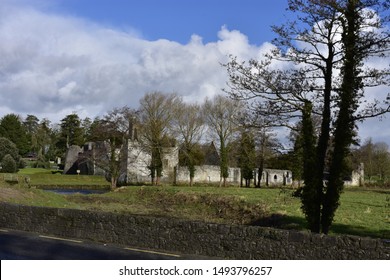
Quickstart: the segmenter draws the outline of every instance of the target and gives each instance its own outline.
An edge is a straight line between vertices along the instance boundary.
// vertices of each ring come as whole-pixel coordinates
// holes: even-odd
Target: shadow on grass
[[[334,223],[331,228],[331,232],[337,234],[344,234],[368,237],[386,239],[390,239],[390,230],[382,229],[384,230],[371,230],[367,228],[359,226],[343,225],[345,224]]]
[[[306,229],[307,224],[305,219],[301,217],[294,216],[290,216],[279,214],[272,214],[272,215],[255,220],[250,223],[250,225],[255,226],[272,227],[282,229],[287,229],[302,230]]]
[[[280,214],[273,214],[273,215],[266,217],[254,221],[249,225],[256,226],[271,227],[275,228],[291,230],[307,230],[307,224],[306,219],[302,217],[282,215]],[[331,227],[331,234],[342,235],[352,235],[356,236],[377,238],[386,239],[390,239],[390,230],[383,229],[378,231],[376,230],[371,230],[367,228],[359,226],[343,225],[345,224],[334,223]]]

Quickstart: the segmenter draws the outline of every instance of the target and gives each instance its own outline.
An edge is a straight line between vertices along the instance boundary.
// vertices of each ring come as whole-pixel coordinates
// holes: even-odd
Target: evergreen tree
[[[12,161],[8,159],[11,157],[16,166],[16,168],[20,165],[21,159],[19,152],[15,144],[8,139],[3,137],[0,137],[0,162],[4,163],[3,162],[3,159],[7,157],[6,162],[11,164],[8,166],[14,166],[10,162]],[[8,170],[7,171],[8,173],[10,169],[7,169],[8,167],[2,171]],[[17,171],[12,171],[13,169],[10,171],[12,172],[16,172]]]
[[[6,114],[0,121],[0,137],[4,137],[8,139],[15,144],[18,150],[20,155],[24,155],[28,152],[30,148],[26,130],[18,115],[14,114]]]
[[[61,120],[60,129],[60,137],[57,143],[58,149],[64,153],[65,153],[68,148],[72,145],[76,145],[81,146],[84,144],[84,139],[83,130],[81,126],[81,122],[79,116],[75,113],[66,116],[66,117]]]
[[[241,171],[241,175],[245,182],[245,187],[250,187],[250,182],[254,177],[254,170],[256,166],[256,155],[255,142],[253,134],[249,131],[244,130],[241,134],[240,144],[239,165]]]
[[[39,120],[36,116],[32,115],[27,115],[23,123],[23,125],[25,129],[27,134],[27,138],[29,142],[29,151],[37,153],[38,149],[37,144],[37,138],[36,140],[37,135],[36,135],[38,128],[39,124]]]

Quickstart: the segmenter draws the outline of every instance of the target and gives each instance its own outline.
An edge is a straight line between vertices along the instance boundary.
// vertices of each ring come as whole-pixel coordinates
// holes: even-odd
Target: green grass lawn
[[[42,168],[22,168],[24,169],[19,169],[21,170],[17,173],[23,175],[41,174],[52,174],[51,170]]]
[[[347,232],[354,235],[362,235],[382,237],[390,239],[390,206],[389,202],[390,196],[390,191],[378,190],[346,190],[341,196],[341,201],[340,206],[336,213],[335,220],[332,227],[332,232],[339,233]]]
[[[300,199],[292,196],[293,189],[266,188],[256,189],[232,187],[222,188],[211,186],[163,186],[159,187],[145,186],[140,187],[136,186],[126,187],[105,194],[85,195],[78,194],[72,195],[61,195],[29,187],[25,184],[11,186],[0,179],[0,201],[6,201],[23,204],[43,206],[72,208],[124,213],[153,215],[221,223],[228,223],[258,225],[265,225],[289,229],[305,230],[306,223],[300,207]],[[360,189],[346,189],[341,196],[340,206],[336,213],[335,219],[330,234],[347,234],[390,239],[390,190]],[[25,170],[17,176],[29,176],[32,186],[109,186],[104,178],[96,176],[68,175],[52,174],[46,170],[37,171]]]
[[[108,187],[109,183],[105,179],[103,176],[76,175],[63,175],[59,173],[52,174],[57,170],[51,170],[40,168],[23,168],[18,173],[22,178],[27,177],[30,179],[30,186],[50,187],[73,186],[77,187],[90,186],[95,186]]]

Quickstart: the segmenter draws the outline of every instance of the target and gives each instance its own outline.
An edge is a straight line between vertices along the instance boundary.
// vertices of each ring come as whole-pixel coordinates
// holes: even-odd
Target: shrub
[[[41,168],[50,169],[50,163],[42,160],[37,160],[37,161],[33,163],[32,167],[35,168]]]
[[[20,158],[18,150],[15,144],[8,139],[3,137],[0,137],[0,160],[2,160],[6,154],[10,155],[14,160],[18,162]]]
[[[21,169],[26,168],[27,164],[24,160],[20,158],[20,160],[18,162],[18,168]]]
[[[8,154],[4,156],[1,164],[2,168],[1,171],[5,173],[16,173],[17,171],[17,167],[16,162],[10,154]]]

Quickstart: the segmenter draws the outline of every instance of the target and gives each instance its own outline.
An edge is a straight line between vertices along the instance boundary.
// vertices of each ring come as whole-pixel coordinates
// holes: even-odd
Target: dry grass
[[[0,201],[4,201],[21,204],[54,207],[61,207],[121,213],[127,213],[160,216],[220,223],[247,224],[302,230],[306,229],[306,223],[300,207],[299,199],[291,196],[292,189],[243,189],[235,187],[222,188],[207,186],[186,187],[171,186],[153,187],[149,186],[120,188],[115,191],[103,194],[85,195],[78,194],[70,195],[62,195],[28,187],[26,184],[12,185],[5,182],[0,178]],[[341,204],[336,213],[335,220],[332,227],[331,234],[349,234],[390,239],[390,190],[357,189],[355,190],[346,190],[341,197]]]

